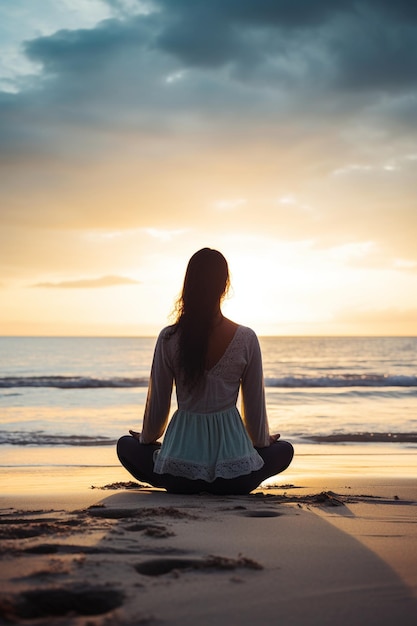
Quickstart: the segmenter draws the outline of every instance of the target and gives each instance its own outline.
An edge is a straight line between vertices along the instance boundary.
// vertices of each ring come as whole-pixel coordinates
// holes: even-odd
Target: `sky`
[[[154,335],[170,321],[189,257],[204,246],[220,249],[229,262],[233,287],[224,304],[224,314],[264,335],[417,335],[417,4],[411,0],[77,0],[0,0],[0,335]]]

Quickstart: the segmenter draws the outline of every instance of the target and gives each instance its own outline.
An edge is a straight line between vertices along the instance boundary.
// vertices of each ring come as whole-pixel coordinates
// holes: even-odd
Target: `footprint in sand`
[[[131,532],[143,532],[145,535],[157,538],[165,538],[175,536],[175,533],[171,531],[166,527],[161,525],[142,523],[139,522],[124,526],[124,530]]]
[[[40,618],[64,616],[70,613],[83,616],[100,615],[111,611],[121,606],[124,599],[124,594],[118,590],[106,587],[81,587],[66,588],[58,588],[26,591],[17,596],[0,598],[0,616],[7,620],[15,621],[20,618],[25,619],[36,619]]]
[[[254,560],[241,556],[236,559],[219,556],[209,556],[203,559],[177,558],[164,558],[154,559],[142,562],[136,565],[135,568],[138,573],[147,576],[161,576],[177,570],[233,570],[239,568],[244,568],[258,570],[263,569],[263,566]]]
[[[251,511],[246,511],[240,514],[247,517],[257,517],[262,518],[273,517],[277,517],[282,515],[283,514],[276,511],[275,511],[267,509],[260,509]]]

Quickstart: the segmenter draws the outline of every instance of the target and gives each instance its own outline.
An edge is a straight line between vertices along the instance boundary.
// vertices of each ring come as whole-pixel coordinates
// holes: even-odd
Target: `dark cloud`
[[[56,282],[44,282],[33,285],[33,287],[40,288],[89,288],[102,288],[118,286],[122,286],[136,284],[140,284],[139,281],[125,277],[119,276],[112,276],[110,275],[97,278],[73,280]]]
[[[339,11],[346,2],[335,3],[330,0],[322,2],[312,2],[307,0],[291,2],[271,0],[256,3],[250,0],[214,0],[210,2],[199,0],[191,4],[185,0],[172,3],[168,0],[158,0],[157,5],[161,7],[166,20],[166,25],[158,39],[159,46],[180,58],[184,63],[198,66],[215,67],[229,63],[235,64],[261,62],[280,47],[284,51],[285,41],[297,29],[317,27],[332,14]],[[259,31],[263,32],[263,43],[253,34]],[[264,44],[259,49],[259,43]]]
[[[260,2],[253,2],[253,0],[212,0],[208,3],[204,0],[195,0],[191,3],[187,0],[156,0],[156,5],[163,8],[164,13],[176,17],[177,23],[186,22],[190,24],[195,23],[197,17],[202,25],[202,19],[206,19],[207,26],[217,26],[220,22],[231,25],[238,24],[242,25],[271,26],[280,26],[294,28],[318,24],[340,11],[352,9],[355,3],[350,0],[340,0],[336,3],[332,0],[294,0],[290,2],[286,0],[264,0]]]
[[[148,14],[126,14],[126,4],[111,1],[123,10],[122,17],[104,20],[91,29],[65,30],[24,43],[27,57],[44,68],[39,76],[28,79],[27,88],[14,95],[2,94],[0,104],[2,145],[13,150],[25,143],[39,145],[62,141],[54,125],[86,125],[91,133],[123,127],[135,130],[175,128],[178,118],[194,115],[209,124],[214,113],[218,127],[233,120],[263,118],[276,124],[285,123],[287,116],[296,114],[310,118],[359,114],[382,94],[402,95],[413,92],[417,79],[417,56],[412,53],[417,35],[416,10],[407,2],[332,0],[264,0],[258,3],[251,0],[157,0],[154,4],[157,10]],[[41,130],[45,124],[49,130],[48,135]],[[71,153],[70,136],[67,145]]]
[[[370,106],[378,103],[382,95],[408,98],[408,117],[401,118],[406,125],[415,108],[412,100],[417,79],[417,56],[411,53],[416,37],[416,12],[409,3],[368,0],[362,2],[323,0],[276,0],[257,2],[250,0],[157,0],[154,13],[126,15],[126,5],[116,2],[124,11],[122,17],[104,20],[91,29],[63,30],[25,43],[26,56],[43,67],[39,76],[28,78],[27,87],[16,94],[0,94],[0,140],[8,155],[26,150],[61,151],[68,155],[103,149],[98,135],[120,129],[157,134],[184,129],[184,119],[192,120],[191,127],[198,121],[199,133],[225,132],[239,126],[242,132],[268,124],[283,129],[290,117],[298,116],[300,124],[345,116],[367,115]],[[82,142],[72,129],[81,126],[88,128],[89,141]]]
[[[25,43],[25,51],[30,60],[41,63],[46,71],[51,73],[58,72],[77,73],[80,79],[80,73],[83,75],[98,71],[109,63],[109,60],[123,51],[140,52],[150,38],[151,29],[145,28],[150,18],[142,17],[140,19],[134,18],[130,21],[120,21],[116,19],[103,20],[97,27],[91,29],[69,30],[61,30],[52,35],[38,38]]]
[[[185,0],[157,0],[166,22],[157,41],[163,49],[180,58],[185,64],[202,67],[217,67],[230,64],[240,67],[241,72],[254,66],[261,72],[264,65],[275,65],[275,81],[287,84],[288,74],[293,74],[293,83],[312,72],[318,84],[364,90],[400,88],[415,84],[417,79],[417,57],[411,53],[416,36],[416,11],[410,2],[393,2],[373,0],[358,1],[306,0],[267,0],[257,3],[250,0],[213,0],[209,2],[200,0],[190,3]],[[300,66],[306,69],[300,74]]]
[[[355,1],[265,0],[257,3],[252,0],[193,0],[158,0],[156,5],[160,10],[148,15],[133,15],[129,18],[105,20],[93,29],[63,31],[25,43],[26,53],[31,60],[42,64],[45,76],[59,82],[57,98],[62,91],[70,99],[105,95],[113,101],[116,94],[139,106],[157,102],[162,95],[161,74],[180,67],[207,70],[229,67],[228,80],[232,81],[244,77],[256,85],[268,79],[267,89],[291,88],[297,93],[304,90],[306,81],[310,90],[354,89],[363,91],[409,89],[417,82],[417,57],[411,53],[416,36],[415,10],[405,3],[391,3],[375,0]],[[199,104],[204,107],[204,80],[192,86],[183,85],[190,103],[197,103],[195,88],[202,88]],[[219,73],[211,82],[211,88],[224,89],[223,76]],[[43,88],[47,90],[51,82],[43,82]],[[113,91],[107,88],[113,82]]]
[[[417,34],[416,23],[404,21],[375,11],[372,6],[364,4],[356,14],[344,16],[338,20],[329,36],[329,50],[334,56],[334,84],[346,90],[352,90],[382,93],[396,93],[415,89],[417,85],[417,55],[411,53],[415,45]]]

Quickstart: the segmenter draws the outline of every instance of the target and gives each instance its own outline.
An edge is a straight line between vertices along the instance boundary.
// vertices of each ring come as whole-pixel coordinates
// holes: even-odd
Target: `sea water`
[[[140,431],[155,338],[1,337],[0,342],[0,467],[118,465],[113,445],[130,427]],[[261,337],[267,406],[271,432],[277,432],[303,449],[317,450],[328,444],[365,446],[381,444],[396,452],[417,453],[417,337],[373,337],[346,338],[336,337]],[[173,395],[172,411],[176,407]]]

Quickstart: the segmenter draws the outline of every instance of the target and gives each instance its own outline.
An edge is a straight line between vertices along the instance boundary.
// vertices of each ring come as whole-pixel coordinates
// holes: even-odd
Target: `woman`
[[[176,323],[163,329],[159,335],[155,349],[144,416],[142,433],[130,431],[131,435],[122,437],[118,443],[117,450],[120,461],[135,478],[174,493],[246,494],[253,490],[265,479],[281,472],[289,466],[293,456],[293,448],[290,443],[278,440],[281,435],[270,435],[267,421],[261,356],[258,339],[253,331],[224,317],[221,311],[221,303],[229,288],[229,274],[227,262],[220,252],[205,247],[193,255],[188,263],[181,296],[178,301]],[[166,431],[162,445],[157,442],[167,427],[174,381],[178,405]],[[240,389],[242,397],[242,418],[236,406]]]

